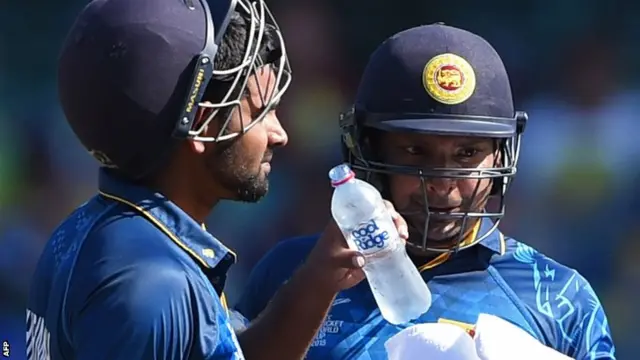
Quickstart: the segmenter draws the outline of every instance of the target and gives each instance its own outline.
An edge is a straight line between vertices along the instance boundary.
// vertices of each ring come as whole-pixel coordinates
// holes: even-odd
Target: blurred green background
[[[274,243],[289,236],[321,231],[329,216],[330,189],[325,173],[340,160],[337,114],[351,102],[362,68],[377,44],[400,29],[440,21],[479,33],[493,44],[503,58],[511,77],[518,108],[530,112],[530,122],[525,134],[517,180],[511,190],[503,231],[582,272],[598,291],[608,314],[620,359],[634,359],[640,346],[634,340],[635,321],[640,320],[640,266],[636,262],[640,254],[640,144],[635,140],[640,133],[639,28],[640,3],[628,1],[564,0],[475,1],[389,0],[268,0],[286,36],[295,81],[284,100],[281,118],[290,135],[290,145],[274,156],[271,193],[258,205],[225,203],[217,208],[209,220],[209,230],[241,255],[226,288],[232,303],[236,299],[252,266]],[[13,359],[21,359],[24,352],[24,306],[31,274],[45,241],[57,223],[95,192],[96,165],[67,128],[56,97],[56,61],[61,42],[85,0],[0,1],[0,338],[13,342]]]

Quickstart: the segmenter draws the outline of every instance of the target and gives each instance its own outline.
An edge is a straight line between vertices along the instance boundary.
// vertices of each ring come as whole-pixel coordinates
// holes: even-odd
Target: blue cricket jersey
[[[102,169],[99,182],[100,193],[75,211],[60,225],[46,245],[33,279],[27,307],[27,358],[31,360],[111,360],[244,359],[230,323],[222,290],[228,269],[235,261],[235,255],[179,208],[161,195],[146,188],[134,186],[113,177]]]
[[[307,359],[387,360],[384,342],[402,329],[414,323],[448,322],[471,328],[480,313],[488,313],[507,320],[525,330],[544,344],[578,360],[597,359],[615,359],[614,346],[605,314],[598,298],[586,280],[576,271],[556,262],[524,244],[504,236],[496,230],[479,244],[448,258],[441,256],[419,268],[433,295],[432,305],[428,312],[410,324],[394,326],[383,319],[366,280],[338,295],[323,326],[312,344]],[[280,243],[263,258],[253,271],[247,288],[236,308],[241,313],[250,320],[256,318],[277,290],[303,261],[316,242],[318,236],[290,239]],[[480,225],[479,234],[491,228],[492,222],[487,220]]]

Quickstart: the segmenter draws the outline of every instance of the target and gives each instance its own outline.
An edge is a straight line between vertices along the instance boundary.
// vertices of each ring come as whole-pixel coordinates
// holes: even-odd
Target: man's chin
[[[233,196],[228,200],[243,202],[248,203],[256,203],[263,199],[267,195],[269,188],[269,183],[267,179],[263,178],[261,179],[253,178],[252,181],[247,181],[237,185],[232,191]]]
[[[426,247],[433,249],[439,249],[443,250],[448,249],[455,247],[459,240],[460,229],[455,230],[457,231],[451,231],[446,233],[440,232],[430,232],[427,237],[426,242]],[[424,251],[423,242],[423,237],[420,233],[420,235],[411,236],[408,242],[408,247]]]
[[[268,191],[268,185],[265,188],[246,190],[239,192],[238,195],[237,201],[249,203],[256,203],[263,199],[267,195]]]

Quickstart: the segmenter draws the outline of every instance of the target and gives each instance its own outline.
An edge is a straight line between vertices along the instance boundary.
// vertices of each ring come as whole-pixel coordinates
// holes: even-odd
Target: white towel
[[[493,315],[480,314],[474,330],[473,338],[461,327],[447,323],[431,323],[415,325],[401,331],[389,339],[385,344],[388,360],[517,360],[568,360],[572,358],[544,345],[524,330],[509,322]]]
[[[487,314],[480,314],[476,323],[474,339],[477,353],[481,360],[536,360],[540,359],[551,360],[567,360],[571,358],[554,350],[541,343],[526,331],[507,321],[495,316]]]
[[[480,360],[476,353],[474,342],[470,335],[465,332],[465,330],[455,325],[446,323],[426,323],[412,326],[401,331],[386,341],[385,346],[389,360],[419,360],[423,359],[427,360]]]

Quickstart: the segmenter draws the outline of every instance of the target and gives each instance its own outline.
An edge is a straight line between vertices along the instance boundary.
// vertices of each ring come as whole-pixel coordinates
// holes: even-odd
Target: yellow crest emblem
[[[428,94],[438,102],[449,105],[455,105],[463,102],[470,98],[474,91],[476,86],[476,80],[475,73],[471,65],[463,58],[457,55],[450,53],[446,53],[435,56],[427,63],[423,71],[423,85]]]

